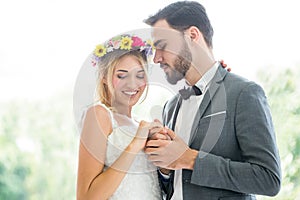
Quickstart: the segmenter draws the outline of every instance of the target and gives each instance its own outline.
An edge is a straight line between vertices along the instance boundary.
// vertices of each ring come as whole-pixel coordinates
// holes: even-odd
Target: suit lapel
[[[176,103],[174,113],[173,111],[172,117],[170,121],[171,123],[172,121],[170,128],[171,126],[171,130],[173,130],[174,132],[175,128],[177,117],[179,110],[180,107],[182,102],[182,98],[180,97],[179,97]]]
[[[210,104],[213,97],[220,86],[220,84],[223,80],[227,72],[227,71],[220,66],[219,66],[217,71],[215,75],[211,81],[210,85],[207,92],[206,92],[200,105],[199,108],[198,112],[197,112],[192,126],[191,135],[189,140],[189,144],[191,144],[195,138],[198,126],[200,120],[207,108]]]

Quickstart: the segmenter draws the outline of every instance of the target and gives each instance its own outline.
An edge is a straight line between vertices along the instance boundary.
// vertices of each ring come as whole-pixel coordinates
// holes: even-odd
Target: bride
[[[148,135],[149,129],[162,126],[156,122],[149,123],[145,121],[138,122],[133,119],[131,111],[133,106],[136,104],[144,92],[147,93],[147,56],[152,50],[152,46],[138,37],[133,35],[120,35],[97,47],[93,55],[94,56],[93,63],[98,70],[97,95],[100,97],[96,104],[86,110],[81,133],[79,151],[79,158],[77,180],[77,200],[98,199],[150,199],[152,200],[161,199],[161,193],[157,176],[157,168],[147,160],[146,154],[143,151]]]

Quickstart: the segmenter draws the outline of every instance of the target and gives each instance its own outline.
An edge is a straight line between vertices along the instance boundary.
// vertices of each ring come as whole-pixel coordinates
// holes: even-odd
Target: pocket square
[[[222,111],[214,113],[204,116],[203,118],[206,118],[218,115],[223,114],[227,113],[225,112],[227,111]]]

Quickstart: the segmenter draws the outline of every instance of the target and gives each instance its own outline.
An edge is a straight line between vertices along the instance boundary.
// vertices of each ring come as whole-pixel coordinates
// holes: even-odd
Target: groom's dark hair
[[[165,19],[171,27],[181,32],[187,29],[192,26],[196,26],[201,32],[208,46],[212,48],[212,38],[214,32],[209,19],[206,12],[205,8],[199,3],[194,1],[180,1],[171,4],[160,10],[154,15],[149,17],[149,18],[144,20],[145,23],[151,26],[153,26],[157,21]]]

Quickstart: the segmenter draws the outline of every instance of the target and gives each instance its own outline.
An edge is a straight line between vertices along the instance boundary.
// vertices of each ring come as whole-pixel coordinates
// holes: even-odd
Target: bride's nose
[[[137,78],[133,76],[131,76],[127,81],[126,86],[130,89],[136,89],[142,85],[141,81],[137,80]]]

